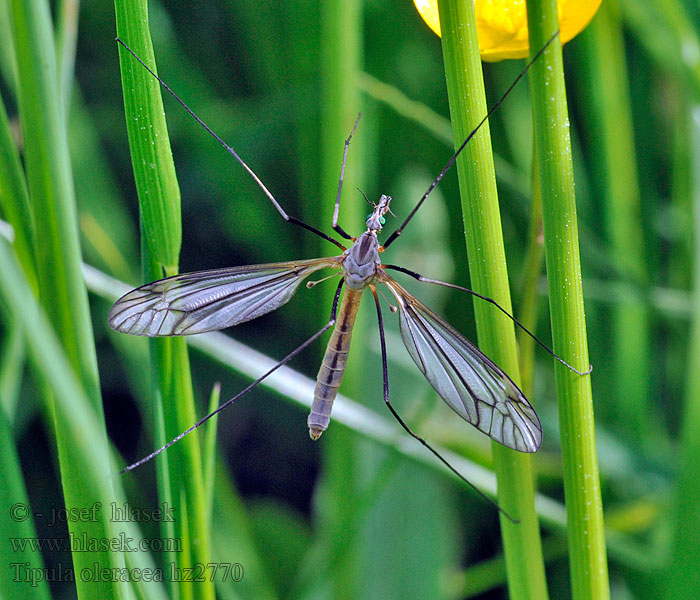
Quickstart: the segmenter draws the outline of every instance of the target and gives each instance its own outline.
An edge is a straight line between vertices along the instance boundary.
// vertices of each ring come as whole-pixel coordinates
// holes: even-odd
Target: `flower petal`
[[[529,52],[526,8],[525,0],[475,0],[474,4],[481,56],[485,61],[495,61],[507,58],[522,58],[527,56]],[[561,41],[565,43],[572,39],[589,24],[599,7],[602,0],[558,0],[558,10],[560,17]],[[439,36],[440,28],[437,0],[413,0],[419,13],[428,26]]]

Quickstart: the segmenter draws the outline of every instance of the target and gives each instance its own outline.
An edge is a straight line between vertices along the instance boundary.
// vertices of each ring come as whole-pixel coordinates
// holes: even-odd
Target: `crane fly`
[[[542,428],[537,414],[520,389],[504,371],[446,321],[398,283],[387,271],[392,270],[402,272],[420,281],[446,286],[469,293],[495,305],[558,360],[579,374],[585,375],[557,356],[495,301],[460,286],[431,279],[399,266],[383,264],[379,255],[397,238],[473,136],[556,35],[539,52],[459,148],[400,226],[381,245],[378,238],[383,229],[392,198],[383,194],[366,220],[366,231],[358,237],[350,236],[338,223],[340,198],[349,144],[359,122],[359,118],[345,143],[332,226],[333,230],[352,244],[347,247],[329,235],[287,214],[271,193],[242,158],[204,123],[126,44],[118,40],[204,128],[226,148],[251,176],[285,220],[308,230],[333,243],[343,251],[339,256],[209,270],[177,275],[146,284],[127,293],[114,304],[109,314],[109,325],[118,332],[151,337],[190,335],[223,329],[257,318],[286,304],[309,276],[324,269],[334,269],[340,277],[328,323],[269,371],[241,392],[166,445],[124,470],[130,470],[149,460],[240,397],[330,329],[333,328],[318,375],[308,425],[311,438],[317,440],[329,425],[332,406],[342,380],[347,361],[353,325],[363,293],[368,287],[374,298],[378,318],[382,361],[384,401],[392,414],[406,431],[424,445],[463,480],[462,476],[430,446],[410,429],[390,404],[387,357],[382,314],[377,288],[384,285],[396,302],[391,311],[398,312],[401,339],[414,362],[437,393],[458,415],[497,442],[520,452],[532,453],[539,449],[542,439]]]
[[[205,271],[178,275],[147,284],[129,292],[114,304],[109,315],[109,325],[119,332],[152,337],[195,334],[223,329],[258,317],[274,310],[289,301],[304,280],[313,273],[328,268],[340,271],[342,277],[339,288],[345,286],[342,300],[331,316],[333,330],[318,374],[312,408],[308,420],[310,436],[317,440],[329,425],[332,405],[343,377],[348,356],[353,325],[363,292],[368,287],[377,299],[376,287],[383,284],[389,289],[399,308],[401,337],[415,363],[438,393],[456,413],[493,439],[511,448],[524,452],[535,452],[541,444],[541,425],[535,412],[520,390],[504,372],[450,325],[392,278],[381,263],[378,237],[392,198],[383,195],[366,222],[367,230],[339,256]]]

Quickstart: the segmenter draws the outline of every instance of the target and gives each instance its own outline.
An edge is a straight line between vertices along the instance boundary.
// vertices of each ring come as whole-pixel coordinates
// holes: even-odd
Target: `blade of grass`
[[[593,144],[600,149],[599,175],[605,200],[605,221],[610,242],[610,256],[632,280],[643,286],[648,280],[643,234],[641,203],[634,144],[633,124],[623,38],[617,7],[611,3],[604,3],[589,29],[583,37],[587,45],[587,64],[590,74],[590,82],[586,87],[590,92],[590,128]],[[653,423],[648,375],[651,355],[649,351],[650,338],[648,309],[643,299],[623,295],[627,285],[621,281],[621,288],[615,295],[628,301],[613,307],[612,360],[616,384],[614,410],[608,417],[622,432],[626,431],[639,441],[652,440],[658,444],[662,431]]]
[[[214,492],[216,461],[216,445],[217,435],[218,413],[210,421],[205,439],[203,463],[204,465],[204,474],[203,479],[206,487],[207,519],[211,527],[213,527],[212,516],[212,510],[214,498]],[[221,384],[217,382],[213,386],[207,411],[207,415],[214,411],[220,404],[220,398]]]
[[[13,141],[9,122],[4,103],[0,96],[0,205],[6,219],[13,227],[15,236],[13,245],[24,270],[34,291],[37,292],[37,286],[34,255],[35,233],[33,212],[28,193],[26,181],[19,153]]]
[[[504,558],[502,555],[497,557],[469,567],[462,572],[454,574],[455,597],[463,597],[467,598],[478,597],[493,589],[501,586],[506,580],[506,571]],[[564,537],[552,537],[543,542],[543,554],[545,561],[548,562],[567,557],[567,545]]]
[[[344,142],[357,119],[360,97],[357,81],[362,63],[362,34],[363,28],[361,4],[358,0],[342,0],[323,4],[320,36],[322,80],[320,202],[320,224],[330,223],[337,191]],[[316,538],[312,553],[324,562],[314,582],[334,598],[353,598],[359,596],[359,573],[361,557],[355,533],[361,525],[356,522],[355,499],[359,489],[360,448],[357,438],[349,431],[335,431],[321,442],[325,447],[324,461],[325,471],[317,493],[318,528],[322,534]],[[349,149],[339,223],[347,232],[358,223],[359,203],[348,201],[356,186],[362,185],[364,136],[361,122]],[[362,380],[362,359],[356,351],[364,342],[368,324],[364,315],[359,315],[353,327],[353,358],[349,362],[343,381],[344,389],[357,390]],[[335,562],[329,559],[338,545],[344,545],[344,550]],[[333,290],[327,289],[323,305],[330,307]]]
[[[15,541],[28,541],[37,537],[26,488],[23,481],[21,468],[14,443],[13,433],[4,411],[0,409],[0,460],[3,466],[3,484],[0,488],[0,534],[2,541],[2,555],[11,563],[4,566],[5,570],[10,572],[0,579],[0,595],[4,598],[25,598],[29,600],[47,600],[51,597],[46,580],[39,580],[36,584],[25,575],[31,568],[35,574],[44,568],[44,563],[40,552],[27,545],[19,549],[11,544]]]
[[[58,59],[57,63],[61,93],[62,107],[67,115],[70,111],[70,101],[73,88],[76,50],[78,30],[79,0],[59,0],[57,14],[58,15],[56,31],[56,52]]]
[[[4,0],[0,5],[0,70],[7,86],[12,94],[16,94],[17,82],[15,53],[13,43],[11,8],[9,0]]]
[[[496,301],[510,312],[511,304],[488,124],[485,124],[465,148],[456,163],[459,179],[467,250],[472,288]],[[500,515],[510,597],[514,599],[527,598],[547,599],[547,591],[538,522],[534,502],[535,495],[531,457],[493,443],[494,463],[498,481],[498,504],[520,523],[514,523]],[[439,7],[448,95],[456,145],[460,144],[487,112],[473,6],[470,2],[439,1]],[[498,315],[483,303],[474,302],[479,347],[518,383],[519,373],[513,324],[503,315]],[[545,40],[536,48],[544,46]]]
[[[694,597],[700,594],[700,572],[697,568],[700,522],[700,443],[700,371],[697,367],[700,362],[700,242],[697,235],[700,230],[700,119],[700,107],[695,106],[690,116],[693,141],[691,147],[693,181],[695,250],[694,281],[694,309],[691,324],[690,346],[688,351],[684,414],[682,420],[679,473],[672,514],[673,536],[670,565],[660,578],[666,585],[667,598]]]
[[[74,462],[73,467],[81,473],[83,484],[91,493],[88,504],[80,505],[80,509],[90,508],[101,502],[96,514],[103,526],[103,538],[90,538],[91,530],[84,531],[87,540],[118,542],[122,535],[127,539],[142,540],[134,521],[124,523],[111,520],[110,504],[124,505],[125,499],[119,478],[115,478],[116,470],[106,452],[102,451],[104,439],[101,423],[102,415],[95,410],[76,376],[47,316],[34,297],[4,238],[0,238],[0,299],[8,310],[1,313],[5,323],[12,318],[22,330],[31,366],[40,381],[50,385],[54,398],[43,397],[45,411],[55,410],[58,422],[63,426],[61,433],[72,451],[70,457]],[[73,571],[79,580],[83,567],[77,556],[83,554],[90,558],[86,573],[94,573],[94,567],[124,569],[124,555],[120,552],[112,552],[113,563],[105,565],[100,562],[100,552],[76,552],[73,556]],[[80,589],[85,598],[128,598],[125,582],[119,582],[120,574],[111,585],[112,589],[102,590],[88,582],[82,584]],[[142,597],[163,598],[162,587],[158,581],[140,581],[133,583]],[[154,569],[149,553],[138,550],[128,553],[129,565],[143,569]],[[22,494],[12,496],[13,502],[23,502]],[[74,532],[70,530],[73,539],[82,540]],[[96,594],[104,591],[108,596]]]
[[[151,280],[176,273],[181,242],[180,199],[158,82],[127,52],[119,46],[126,120],[134,173],[139,199],[145,279]],[[188,512],[181,512],[175,524],[176,533],[183,544],[190,543],[177,557],[178,567],[190,569],[194,564],[207,565],[210,561],[210,535],[207,518],[207,507],[198,434],[194,433],[159,457],[157,469],[161,499],[177,509],[186,506]],[[166,420],[162,442],[173,437],[196,421],[196,417],[186,342],[182,339],[151,340],[152,361],[157,382],[153,401],[174,404],[175,411],[158,405],[155,410]],[[148,64],[155,65],[153,49],[148,26],[147,2],[116,0],[117,34]],[[213,599],[215,594],[213,581],[207,580],[202,582],[180,581],[176,583],[181,598],[200,598]]]
[[[536,329],[538,306],[537,287],[543,265],[544,253],[542,230],[542,205],[537,162],[533,161],[532,198],[530,209],[529,228],[521,284],[518,316],[519,320],[527,330],[532,331]],[[518,341],[522,390],[528,398],[534,391],[535,349],[535,341],[522,330],[518,329],[516,333]]]
[[[19,401],[26,354],[22,333],[20,327],[12,321],[7,323],[7,329],[3,333],[3,339],[0,345],[0,356],[2,356],[2,364],[0,364],[0,403],[7,419],[13,425],[14,423]]]
[[[35,254],[40,297],[70,362],[69,371],[77,375],[95,417],[95,435],[99,440],[89,451],[101,466],[108,465],[107,442],[98,378],[96,357],[86,291],[81,272],[81,261],[73,185],[69,162],[66,126],[63,112],[56,100],[60,95],[56,70],[55,48],[49,6],[44,0],[13,0],[10,5],[17,65],[19,109],[25,144],[25,161],[29,194],[34,212],[36,237]],[[61,481],[67,509],[89,507],[99,500],[108,503],[113,495],[110,489],[101,489],[95,481],[85,478],[83,448],[75,445],[68,418],[64,411],[50,408],[45,413],[53,417],[61,472]],[[124,555],[103,550],[92,553],[73,553],[73,566],[76,572],[92,568],[124,567]],[[68,526],[72,536],[100,540],[110,538],[111,527],[107,512],[102,512],[95,521],[69,521]],[[90,581],[76,576],[76,587],[80,597],[118,597],[125,594],[125,583],[117,581]],[[54,358],[50,353],[34,359],[49,362]],[[54,381],[46,379],[47,389]]]
[[[585,370],[589,364],[584,313],[568,114],[560,43],[558,39],[551,44],[532,68],[530,79],[536,146],[542,194],[544,234],[554,351],[565,360],[580,370]],[[558,363],[555,368],[562,446],[564,482],[568,522],[573,599],[594,598],[602,600],[609,597],[609,589],[601,496],[596,450],[590,376],[579,376]],[[531,0],[527,5],[531,55],[544,45],[558,29],[557,7],[555,0]]]

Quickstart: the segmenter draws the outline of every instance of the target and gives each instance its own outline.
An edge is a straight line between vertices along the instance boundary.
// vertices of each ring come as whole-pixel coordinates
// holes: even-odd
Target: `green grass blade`
[[[18,151],[12,140],[9,121],[2,98],[0,96],[0,206],[6,219],[13,227],[15,239],[13,244],[21,264],[32,286],[33,291],[37,288],[34,254],[35,240],[35,233],[33,211],[29,199],[26,181]]]
[[[542,270],[544,258],[544,251],[542,235],[542,209],[538,166],[534,161],[532,179],[532,198],[530,206],[530,216],[525,257],[523,262],[520,292],[520,301],[518,313],[518,319],[527,330],[532,331],[536,329],[538,306],[537,287]],[[534,339],[526,334],[521,328],[516,331],[519,349],[521,388],[527,397],[531,396],[535,389],[534,381],[535,377],[535,356],[536,348]]]
[[[119,47],[126,120],[134,173],[139,199],[144,257],[144,272],[150,280],[177,272],[181,239],[180,198],[163,110],[159,84],[127,51]],[[210,561],[210,540],[207,505],[198,435],[194,432],[159,458],[159,486],[162,499],[178,509],[186,507],[175,524],[176,534],[186,547],[177,557],[179,568],[191,568],[193,564],[207,565]],[[163,406],[156,409],[163,416],[165,423],[163,442],[171,439],[197,421],[186,342],[182,339],[161,339],[151,341],[152,359],[157,380],[153,401],[163,401]],[[148,27],[147,3],[116,0],[117,34],[149,65],[155,64],[152,44]],[[179,592],[182,598],[214,598],[213,581],[196,582],[178,581]]]
[[[0,355],[2,359],[0,366],[0,403],[10,424],[14,422],[21,396],[21,385],[26,355],[26,351],[21,329],[14,321],[9,321],[0,346]]]
[[[679,473],[672,514],[673,536],[670,565],[661,578],[668,598],[697,596],[700,592],[700,572],[697,568],[700,526],[700,435],[700,371],[697,367],[700,360],[700,242],[695,237],[694,302],[695,306],[691,326],[691,334],[687,362],[687,380],[685,394],[685,405],[682,420]],[[694,217],[696,237],[699,229],[700,217],[700,115],[700,108],[696,105],[690,116],[692,170],[694,182],[695,213]]]
[[[584,371],[589,365],[581,276],[573,175],[566,96],[560,43],[555,39],[532,68],[530,77],[537,153],[541,181],[546,262],[549,288],[554,351],[565,360]],[[609,596],[603,517],[595,438],[590,376],[580,376],[557,363],[556,380],[562,445],[564,480],[568,522],[573,599],[594,598],[603,600]],[[555,1],[532,0],[527,5],[531,54],[544,46],[559,27]]]
[[[205,438],[203,462],[204,468],[204,474],[203,479],[205,486],[207,510],[207,519],[212,528],[215,524],[211,521],[214,498],[216,463],[216,446],[217,436],[218,414],[211,418],[208,427]],[[211,413],[220,405],[220,398],[221,384],[217,382],[213,386],[207,411],[207,415]]]
[[[463,151],[456,164],[460,185],[467,251],[472,289],[493,299],[511,312],[510,296],[488,125],[484,125]],[[499,486],[498,501],[500,506],[520,522],[515,524],[501,516],[501,523],[510,597],[514,599],[547,597],[538,521],[534,505],[534,488],[531,458],[493,443],[494,462]],[[439,3],[446,76],[455,141],[458,146],[487,112],[476,32],[473,5],[450,1]],[[475,309],[479,346],[517,382],[519,378],[513,322],[476,300]]]
[[[605,209],[605,219],[611,258],[628,279],[640,285],[648,281],[644,234],[640,193],[634,145],[634,131],[622,27],[614,4],[604,3],[585,36],[590,77],[585,88],[590,91],[590,132],[595,145],[601,149],[596,166]],[[619,431],[640,440],[649,439],[658,440],[661,432],[652,417],[651,391],[647,377],[651,357],[650,348],[649,314],[644,298],[625,296],[626,282],[620,282],[620,289],[614,296],[628,300],[613,308],[613,319],[611,367],[616,374],[614,409],[605,416],[615,423]]]
[[[0,296],[11,315],[22,328],[33,368],[43,382],[50,385],[53,395],[52,399],[45,398],[47,412],[55,411],[57,438],[64,447],[59,455],[67,508],[89,508],[100,502],[102,507],[107,507],[116,499],[111,465],[106,450],[102,414],[95,409],[80,383],[44,312],[38,305],[25,279],[14,261],[8,244],[3,239],[0,243]],[[68,524],[70,533],[76,539],[110,540],[117,538],[117,530],[109,518],[109,509],[96,511],[96,521],[78,521]],[[84,569],[105,568],[124,567],[122,553],[97,552],[77,552],[73,554],[73,570],[79,574]],[[117,581],[90,582],[88,578],[76,577],[76,586],[84,598],[117,598],[126,597],[125,585]]]
[[[16,53],[20,76],[20,110],[25,142],[25,157],[29,192],[35,215],[41,215],[35,222],[36,230],[36,257],[40,292],[47,311],[90,397],[97,407],[100,400],[95,353],[87,301],[87,294],[82,278],[73,187],[68,157],[65,123],[60,107],[55,102],[57,83],[51,27],[47,5],[40,0],[16,0],[12,3]]]
[[[323,4],[320,33],[322,92],[321,125],[320,132],[321,153],[320,192],[315,202],[320,208],[314,216],[314,224],[327,228],[331,221],[334,201],[337,193],[344,142],[352,129],[360,106],[360,94],[356,82],[363,64],[362,39],[363,26],[361,4],[358,0],[342,0]],[[359,527],[353,507],[358,491],[359,462],[361,449],[357,438],[351,432],[335,430],[318,442],[324,446],[324,476],[317,495],[317,525],[322,533],[315,541],[321,576],[315,575],[315,584],[332,596],[340,599],[358,597],[359,583],[356,577],[361,559],[355,533]],[[349,149],[339,223],[346,230],[353,231],[360,221],[359,215],[360,203],[350,201],[356,186],[364,187],[364,148],[368,133],[362,120]],[[353,327],[353,360],[349,362],[343,381],[344,389],[358,389],[362,380],[362,358],[356,351],[365,343],[367,330],[367,315],[359,315]],[[322,319],[329,313],[334,289],[327,288]],[[339,545],[345,547],[338,560],[333,560],[333,549]]]
[[[108,472],[107,444],[98,379],[96,358],[85,285],[82,278],[81,261],[73,185],[68,156],[67,134],[63,110],[56,98],[60,97],[57,73],[54,41],[48,4],[42,0],[13,0],[11,10],[17,66],[19,107],[25,145],[25,161],[29,194],[34,212],[36,237],[35,254],[40,297],[70,363],[69,372],[77,374],[94,416],[94,434],[99,440],[89,451],[96,463],[102,466],[102,474]],[[67,508],[84,508],[98,501],[109,502],[112,494],[85,476],[85,449],[76,445],[69,415],[58,408],[46,411],[54,420],[64,498]],[[81,597],[118,597],[124,594],[124,583],[109,580],[97,581],[76,577],[76,586]],[[123,567],[123,555],[102,550],[94,553],[73,553],[73,567],[77,573],[96,564],[101,568]],[[96,520],[69,522],[69,530],[72,535],[92,539],[110,539],[111,526],[106,513],[101,513]],[[34,355],[34,360],[52,362],[53,354]],[[46,379],[44,383],[54,386],[52,379]]]
[[[0,487],[0,534],[2,541],[2,555],[6,557],[5,576],[0,577],[0,595],[4,598],[25,598],[29,600],[47,600],[51,597],[47,583],[44,579],[34,585],[26,575],[28,572],[39,573],[45,566],[40,552],[27,547],[18,549],[12,546],[13,542],[30,541],[37,537],[25,486],[23,481],[21,468],[14,443],[13,433],[4,411],[0,409],[0,460],[3,466],[3,483]]]

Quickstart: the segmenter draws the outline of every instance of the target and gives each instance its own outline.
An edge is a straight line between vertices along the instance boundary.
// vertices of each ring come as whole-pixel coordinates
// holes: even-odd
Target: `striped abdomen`
[[[317,440],[328,426],[333,402],[336,396],[344,374],[347,362],[353,326],[362,295],[362,291],[346,288],[336,319],[335,325],[326,350],[318,375],[311,412],[308,418],[309,433],[312,439]]]

